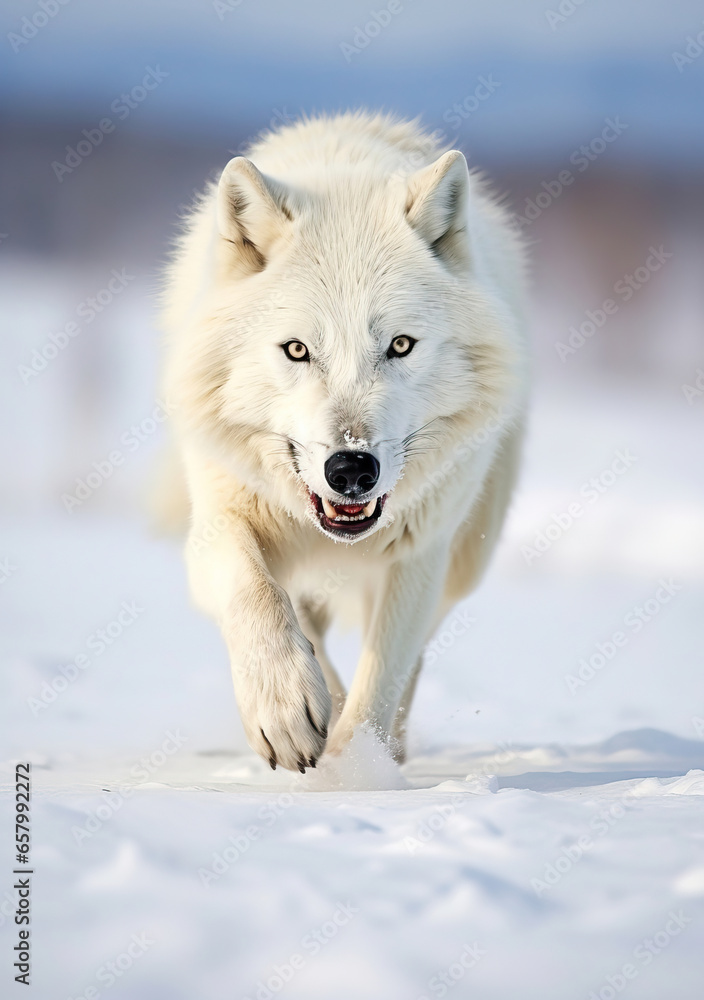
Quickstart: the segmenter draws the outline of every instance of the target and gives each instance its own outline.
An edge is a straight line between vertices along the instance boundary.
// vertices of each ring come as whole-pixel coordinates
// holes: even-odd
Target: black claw
[[[315,768],[317,763],[317,761],[315,758],[311,758],[308,763],[308,764],[311,768]]]
[[[300,773],[305,774],[305,762],[303,759],[299,759],[297,763],[298,771],[299,769]]]
[[[267,738],[262,728],[260,726],[260,732],[264,740],[269,748],[271,755],[269,759],[269,763],[272,770],[276,770],[277,762],[276,755],[273,747],[270,742]]]
[[[325,739],[327,736],[327,727],[325,726],[321,729],[318,728],[312,717],[308,703],[306,700],[305,705],[305,710],[307,718],[311,726],[321,738]]]

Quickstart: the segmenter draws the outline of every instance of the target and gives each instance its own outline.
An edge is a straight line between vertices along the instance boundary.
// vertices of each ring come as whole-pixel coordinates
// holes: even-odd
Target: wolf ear
[[[217,218],[219,231],[222,237],[237,248],[237,253],[248,270],[258,271],[264,268],[273,244],[282,236],[291,220],[291,214],[286,204],[286,191],[282,185],[261,173],[252,162],[244,157],[235,157],[225,166],[218,185],[217,196]]]
[[[451,264],[467,264],[469,248],[466,233],[466,211],[470,181],[465,156],[458,150],[450,150],[443,154],[435,162],[413,174],[408,180],[406,215],[408,222],[428,244],[436,255]]]

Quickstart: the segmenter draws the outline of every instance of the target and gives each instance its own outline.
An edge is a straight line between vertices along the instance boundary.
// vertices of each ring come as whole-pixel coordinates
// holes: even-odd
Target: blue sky
[[[92,123],[107,114],[114,98],[138,85],[148,66],[158,66],[169,75],[130,118],[129,127],[162,135],[185,134],[227,142],[288,114],[363,105],[390,109],[411,117],[420,114],[429,125],[497,160],[519,157],[523,162],[564,157],[600,132],[606,117],[618,115],[629,125],[627,138],[612,151],[618,158],[697,164],[704,160],[704,55],[678,67],[673,54],[687,52],[687,38],[700,34],[704,49],[704,14],[697,0],[614,1],[476,0],[392,0],[375,4],[365,0],[286,2],[282,0],[100,0],[45,1],[56,14],[44,18],[38,0],[11,0],[2,6],[0,26],[5,52],[0,63],[0,91],[6,113],[37,123]],[[495,84],[488,99],[472,99],[483,78]],[[458,129],[456,104],[465,109]]]

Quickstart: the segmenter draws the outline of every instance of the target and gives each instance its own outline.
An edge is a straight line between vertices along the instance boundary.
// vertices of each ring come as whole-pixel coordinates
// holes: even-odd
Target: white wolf
[[[192,515],[186,561],[195,602],[218,621],[229,651],[237,700],[250,745],[274,766],[305,771],[325,751],[339,753],[361,722],[372,725],[397,759],[402,759],[405,724],[425,644],[450,607],[476,584],[496,543],[514,480],[527,394],[522,245],[505,212],[488,196],[458,150],[443,151],[416,124],[362,112],[302,120],[256,142],[247,155],[232,159],[189,216],[168,272],[163,321],[168,337],[166,393],[176,410],[176,428]],[[341,615],[361,623],[364,649],[348,694],[323,649],[329,619]]]

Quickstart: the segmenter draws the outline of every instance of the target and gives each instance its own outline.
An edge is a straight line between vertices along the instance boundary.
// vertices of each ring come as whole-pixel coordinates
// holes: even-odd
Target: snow
[[[680,397],[600,386],[537,393],[525,470],[499,553],[482,587],[455,611],[454,632],[441,627],[435,657],[421,679],[410,725],[412,754],[402,769],[386,758],[372,732],[359,731],[348,754],[303,776],[269,769],[245,745],[218,630],[189,606],[179,542],[153,537],[139,517],[118,514],[128,480],[105,486],[104,496],[70,515],[58,506],[29,522],[19,512],[4,520],[0,549],[14,568],[2,585],[2,649],[8,664],[2,701],[3,800],[7,801],[15,759],[33,761],[33,997],[60,1000],[106,996],[131,1000],[335,1000],[477,997],[483,1000],[698,999],[704,974],[704,692],[701,681],[704,516],[701,510],[702,466],[686,456],[699,454],[701,413]],[[599,477],[623,447],[639,457],[542,555],[528,562],[521,552],[593,475]],[[10,820],[0,830],[6,887],[0,892],[0,938],[6,955],[14,942]],[[335,633],[330,649],[349,680],[359,638]],[[627,640],[601,661],[593,659],[620,630]],[[638,629],[626,623],[637,607],[650,608]],[[584,660],[587,680],[570,688]],[[112,622],[113,639],[99,639]]]
[[[253,758],[223,754],[175,760],[150,783],[109,780],[110,794],[88,787],[103,770],[96,761],[80,779],[66,763],[36,774],[38,789],[34,819],[36,996],[78,998],[91,985],[102,988],[98,970],[125,950],[133,935],[146,935],[150,945],[114,986],[112,995],[133,998],[253,997],[270,995],[256,984],[269,982],[272,994],[295,998],[417,997],[439,995],[433,976],[445,970],[463,974],[456,996],[587,997],[631,960],[640,943],[658,936],[657,953],[644,951],[629,996],[695,998],[701,986],[701,923],[704,889],[702,854],[704,771],[693,771],[669,784],[653,779],[617,780],[622,772],[591,774],[589,788],[563,778],[581,766],[580,754],[563,758],[557,781],[533,784],[525,773],[518,782],[472,777],[397,791],[309,791],[303,779],[271,774]],[[689,748],[659,752],[655,766],[680,765]],[[675,913],[683,925],[663,946],[663,930]],[[304,961],[282,990],[276,977],[289,972],[295,954]],[[471,969],[456,965],[467,946],[479,957]],[[94,834],[76,836],[102,804]],[[427,764],[434,778],[445,762],[439,754]],[[607,769],[614,763],[595,748],[594,755]]]

